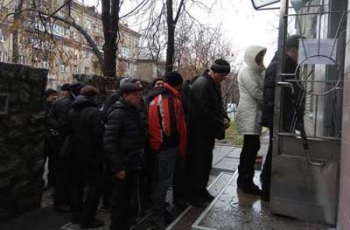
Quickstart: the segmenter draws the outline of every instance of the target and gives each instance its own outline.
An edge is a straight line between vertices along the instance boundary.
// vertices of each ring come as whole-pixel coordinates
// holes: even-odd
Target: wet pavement
[[[209,189],[210,193],[218,197],[205,209],[196,209],[189,206],[184,209],[178,209],[172,205],[172,190],[169,191],[168,200],[170,204],[169,208],[176,219],[167,229],[183,230],[198,229],[246,230],[316,230],[328,229],[327,226],[319,225],[284,217],[273,215],[269,212],[269,204],[262,202],[259,197],[246,195],[237,190],[236,183],[236,170],[239,163],[240,147],[229,145],[222,142],[217,142],[214,150],[213,167],[210,178]],[[16,218],[5,224],[0,224],[0,230],[75,230],[80,229],[78,225],[72,225],[70,222],[70,215],[54,212],[52,206],[52,198],[50,190],[45,190],[42,205],[42,209],[30,212]],[[134,227],[135,230],[144,230],[151,229],[150,214],[149,212],[138,219],[138,223]],[[98,228],[98,230],[105,230],[109,229],[110,217],[109,212],[98,210],[97,214],[99,219],[105,221],[105,226]],[[265,155],[268,147],[268,134],[264,134],[261,139],[261,148],[259,154]],[[261,172],[257,171],[256,176],[256,183],[259,184],[258,176]]]
[[[260,201],[260,197],[243,194],[236,186],[237,173],[231,179],[231,181],[214,201],[202,214],[193,225],[191,229],[196,230],[204,229],[209,230],[213,229],[228,230],[325,230],[329,229],[329,226],[315,223],[311,223],[290,218],[271,214],[269,210],[269,203]],[[255,183],[260,185],[259,180],[260,172],[256,170],[255,179]]]

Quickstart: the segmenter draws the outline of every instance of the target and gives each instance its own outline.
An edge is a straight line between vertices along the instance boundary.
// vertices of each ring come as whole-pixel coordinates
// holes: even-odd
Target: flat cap
[[[137,92],[137,91],[141,91],[142,89],[141,87],[134,83],[125,83],[120,87],[121,95],[122,95],[126,93]]]

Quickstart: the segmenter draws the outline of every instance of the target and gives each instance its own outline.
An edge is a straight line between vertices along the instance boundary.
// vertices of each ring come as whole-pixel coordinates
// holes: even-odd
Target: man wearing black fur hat
[[[205,70],[202,74],[192,85],[190,89],[189,98],[188,124],[189,130],[189,144],[187,162],[189,195],[188,200],[191,205],[197,207],[204,207],[213,200],[213,196],[208,192],[206,188],[208,181],[212,164],[213,150],[215,142],[215,138],[220,140],[225,138],[225,129],[229,127],[229,119],[224,109],[220,88],[220,84],[230,72],[230,65],[226,60],[218,59],[211,65],[210,70]]]
[[[65,97],[57,101],[53,105],[50,110],[48,117],[48,125],[51,131],[56,137],[56,149],[57,153],[56,164],[56,171],[55,192],[54,207],[56,211],[60,211],[65,212],[70,211],[69,202],[70,204],[70,195],[69,186],[67,186],[67,182],[69,178],[70,169],[69,165],[70,163],[70,159],[67,159],[60,156],[59,155],[64,139],[67,134],[67,126],[68,122],[67,117],[68,113],[72,106],[72,103],[75,99],[80,93],[80,89],[85,85],[81,83],[76,83],[69,86],[68,89],[70,93],[70,97]]]

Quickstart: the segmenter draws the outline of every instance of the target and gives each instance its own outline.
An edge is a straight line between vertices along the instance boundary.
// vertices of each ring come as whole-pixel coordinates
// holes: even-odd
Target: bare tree
[[[129,16],[137,14],[145,5],[150,0],[143,0],[137,1],[138,4],[129,12],[125,16],[119,17],[120,9],[124,1],[122,0],[100,0],[102,3],[102,12],[101,16],[103,27],[104,41],[103,52],[101,52],[96,42],[86,30],[82,26],[78,24],[74,18],[70,16],[70,5],[72,0],[66,0],[63,5],[56,8],[51,8],[52,2],[50,1],[33,0],[24,6],[23,5],[24,0],[20,0],[16,6],[14,12],[10,12],[6,15],[6,19],[13,15],[13,21],[9,20],[15,29],[11,32],[18,36],[19,31],[23,32],[24,29],[19,30],[21,21],[20,16],[28,12],[31,12],[31,17],[35,18],[35,20],[43,25],[44,31],[39,31],[41,34],[50,32],[50,28],[54,22],[59,21],[76,29],[87,41],[98,60],[99,64],[104,76],[112,77],[116,77],[116,63],[119,37],[119,22],[120,18]],[[69,13],[69,17],[62,17],[56,13],[65,8],[68,8]],[[18,43],[14,45],[14,62],[18,62]],[[17,4],[14,0],[12,3]],[[50,37],[54,40],[53,36]]]

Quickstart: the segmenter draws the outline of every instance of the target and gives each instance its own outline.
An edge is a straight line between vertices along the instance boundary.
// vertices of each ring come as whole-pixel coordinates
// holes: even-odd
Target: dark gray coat
[[[112,107],[110,112],[107,118],[107,124],[105,129],[104,138],[104,149],[108,160],[111,165],[111,170],[115,173],[119,172],[123,170],[127,170],[127,165],[129,165],[128,159],[130,159],[131,154],[143,149],[144,145],[145,138],[147,125],[143,123],[140,117],[140,113],[136,106],[129,105],[122,96],[117,103]]]

